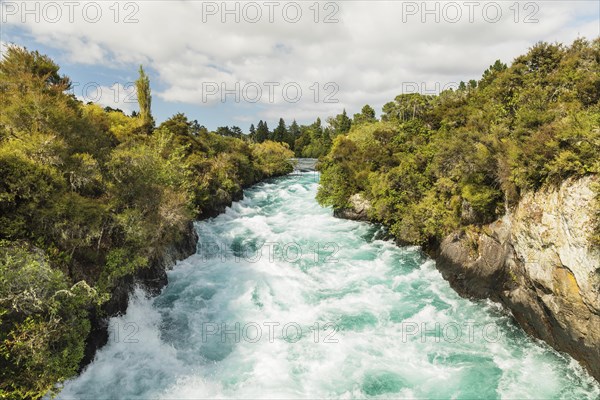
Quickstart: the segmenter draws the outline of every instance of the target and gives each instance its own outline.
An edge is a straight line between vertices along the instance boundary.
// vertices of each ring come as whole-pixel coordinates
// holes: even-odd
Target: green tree
[[[59,75],[59,67],[48,57],[19,48],[10,48],[0,61],[0,233],[0,398],[39,398],[76,373],[83,356],[85,341],[90,329],[89,310],[100,316],[106,311],[101,304],[117,291],[126,288],[142,270],[158,260],[167,248],[180,240],[194,219],[217,213],[241,195],[241,190],[263,178],[288,173],[291,169],[289,148],[275,143],[256,148],[244,140],[210,133],[196,121],[190,121],[183,113],[175,114],[156,129],[141,122],[143,113],[130,117],[119,111],[81,102],[67,92],[70,80]],[[149,82],[142,69],[140,83],[147,88],[146,117],[150,110]],[[231,127],[232,136],[242,136],[240,128]]]
[[[267,123],[260,120],[257,126],[256,133],[256,141],[257,143],[261,143],[268,139],[270,135],[270,132]]]
[[[289,128],[288,132],[290,137],[290,140],[295,142],[295,140],[299,137],[301,133],[300,128],[298,124],[295,119],[294,119],[292,123]]]
[[[87,309],[99,300],[98,293],[83,281],[71,286],[61,271],[51,267],[48,260],[40,250],[20,243],[0,241],[0,398],[39,398],[54,391],[57,383],[63,381],[77,372],[84,349],[84,342],[89,332],[90,324],[87,318]]]
[[[273,130],[273,141],[280,142],[287,142],[287,137],[288,133],[285,122],[283,118],[279,118],[278,126]]]
[[[591,42],[579,39],[568,47],[557,44],[538,43],[525,54],[516,58],[509,67],[498,60],[484,72],[480,82],[461,83],[459,90],[445,90],[437,96],[424,96],[416,93],[400,95],[383,107],[382,122],[374,121],[370,110],[357,114],[349,135],[337,137],[330,151],[320,162],[322,173],[318,199],[322,204],[338,208],[347,206],[349,196],[360,192],[372,203],[371,218],[385,224],[399,241],[420,244],[434,243],[456,228],[489,223],[516,205],[522,193],[559,184],[569,177],[598,173],[600,148],[600,90],[600,37]],[[306,153],[312,150],[312,141],[298,142]]]
[[[141,124],[142,128],[145,133],[150,133],[154,125],[154,120],[151,113],[151,91],[149,78],[146,74],[142,66],[140,64],[139,73],[139,79],[135,82],[136,86],[137,96],[140,111],[139,116],[141,120]]]
[[[335,118],[329,118],[328,121],[329,125],[333,128],[332,136],[338,136],[336,135],[346,134],[350,131],[352,124],[352,120],[348,117],[345,108],[342,113],[335,116]]]
[[[216,132],[216,134],[223,136],[230,137],[235,137],[234,133],[233,132],[229,127],[230,126],[224,126],[222,127],[217,127]]]
[[[353,123],[354,124],[358,125],[358,124],[376,122],[375,111],[370,105],[366,105],[361,109],[361,113],[354,114]]]

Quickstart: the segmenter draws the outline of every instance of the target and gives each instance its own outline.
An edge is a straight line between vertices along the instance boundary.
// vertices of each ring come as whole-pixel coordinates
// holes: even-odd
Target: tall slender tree
[[[151,113],[151,99],[152,101],[149,77],[145,72],[142,65],[140,65],[138,80],[135,82],[139,107],[140,111],[139,116],[142,122],[142,128],[146,133],[150,133],[154,126],[154,120]]]
[[[288,141],[287,141],[290,146],[291,149],[294,149],[296,140],[300,137],[301,133],[300,127],[299,126],[295,119],[290,126],[288,130]]]
[[[298,124],[295,119],[294,119],[292,123],[289,128],[289,132],[291,136],[292,136],[294,140],[298,138],[299,137],[301,133],[300,128]]]

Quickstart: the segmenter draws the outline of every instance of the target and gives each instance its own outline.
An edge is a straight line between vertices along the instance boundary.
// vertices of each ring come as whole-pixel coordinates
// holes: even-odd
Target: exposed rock
[[[529,333],[545,341],[558,350],[566,352],[582,363],[596,379],[600,380],[600,251],[590,245],[589,239],[593,229],[592,219],[596,208],[592,186],[597,177],[589,176],[576,180],[567,180],[557,189],[548,189],[524,195],[516,208],[502,219],[484,227],[453,234],[444,239],[438,250],[437,265],[445,279],[463,296],[491,299],[502,303],[511,310],[517,322]]]
[[[465,225],[474,224],[479,222],[480,217],[475,211],[471,205],[468,201],[463,199],[461,206],[461,223]]]
[[[369,221],[368,212],[371,206],[370,202],[366,199],[359,193],[352,195],[349,199],[350,207],[338,209],[334,210],[334,216],[340,218],[352,220],[363,221]]]

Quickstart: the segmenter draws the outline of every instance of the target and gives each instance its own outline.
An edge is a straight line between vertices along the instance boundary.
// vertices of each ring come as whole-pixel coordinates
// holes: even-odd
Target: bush
[[[252,146],[252,154],[255,161],[255,168],[259,170],[262,173],[263,177],[268,177],[286,174],[293,171],[293,166],[289,160],[294,156],[287,143],[279,143],[271,141],[266,141]]]
[[[39,398],[54,388],[55,384],[76,373],[83,354],[85,340],[89,332],[90,326],[87,316],[87,308],[101,300],[92,288],[83,281],[69,287],[62,272],[52,268],[44,254],[39,250],[22,243],[0,241],[0,397]]]

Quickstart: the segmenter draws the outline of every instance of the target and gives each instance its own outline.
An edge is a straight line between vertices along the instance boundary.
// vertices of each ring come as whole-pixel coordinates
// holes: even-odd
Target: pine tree
[[[234,137],[238,138],[242,138],[243,134],[243,132],[240,127],[236,126],[232,126],[230,129],[230,131]]]
[[[300,127],[299,126],[296,121],[295,119],[290,126],[288,130],[288,135],[287,142],[292,150],[295,148],[295,144],[296,140],[300,137],[301,133]]]
[[[351,119],[347,116],[346,110],[344,109],[342,114],[341,114],[338,132],[339,133],[345,134],[349,132],[351,128],[352,123]]]
[[[327,122],[331,126],[332,130],[332,135],[335,136],[342,134],[345,134],[349,132],[352,124],[352,120],[348,117],[345,108],[342,114],[338,114],[335,118],[329,118]]]
[[[268,139],[270,134],[267,123],[260,120],[257,126],[256,133],[256,142],[261,143]]]
[[[293,121],[289,128],[289,133],[291,137],[295,140],[296,139],[300,136],[300,128],[296,120],[293,120]]]
[[[273,140],[279,142],[286,142],[287,136],[287,130],[284,119],[280,118],[277,128],[274,129],[273,134]]]

